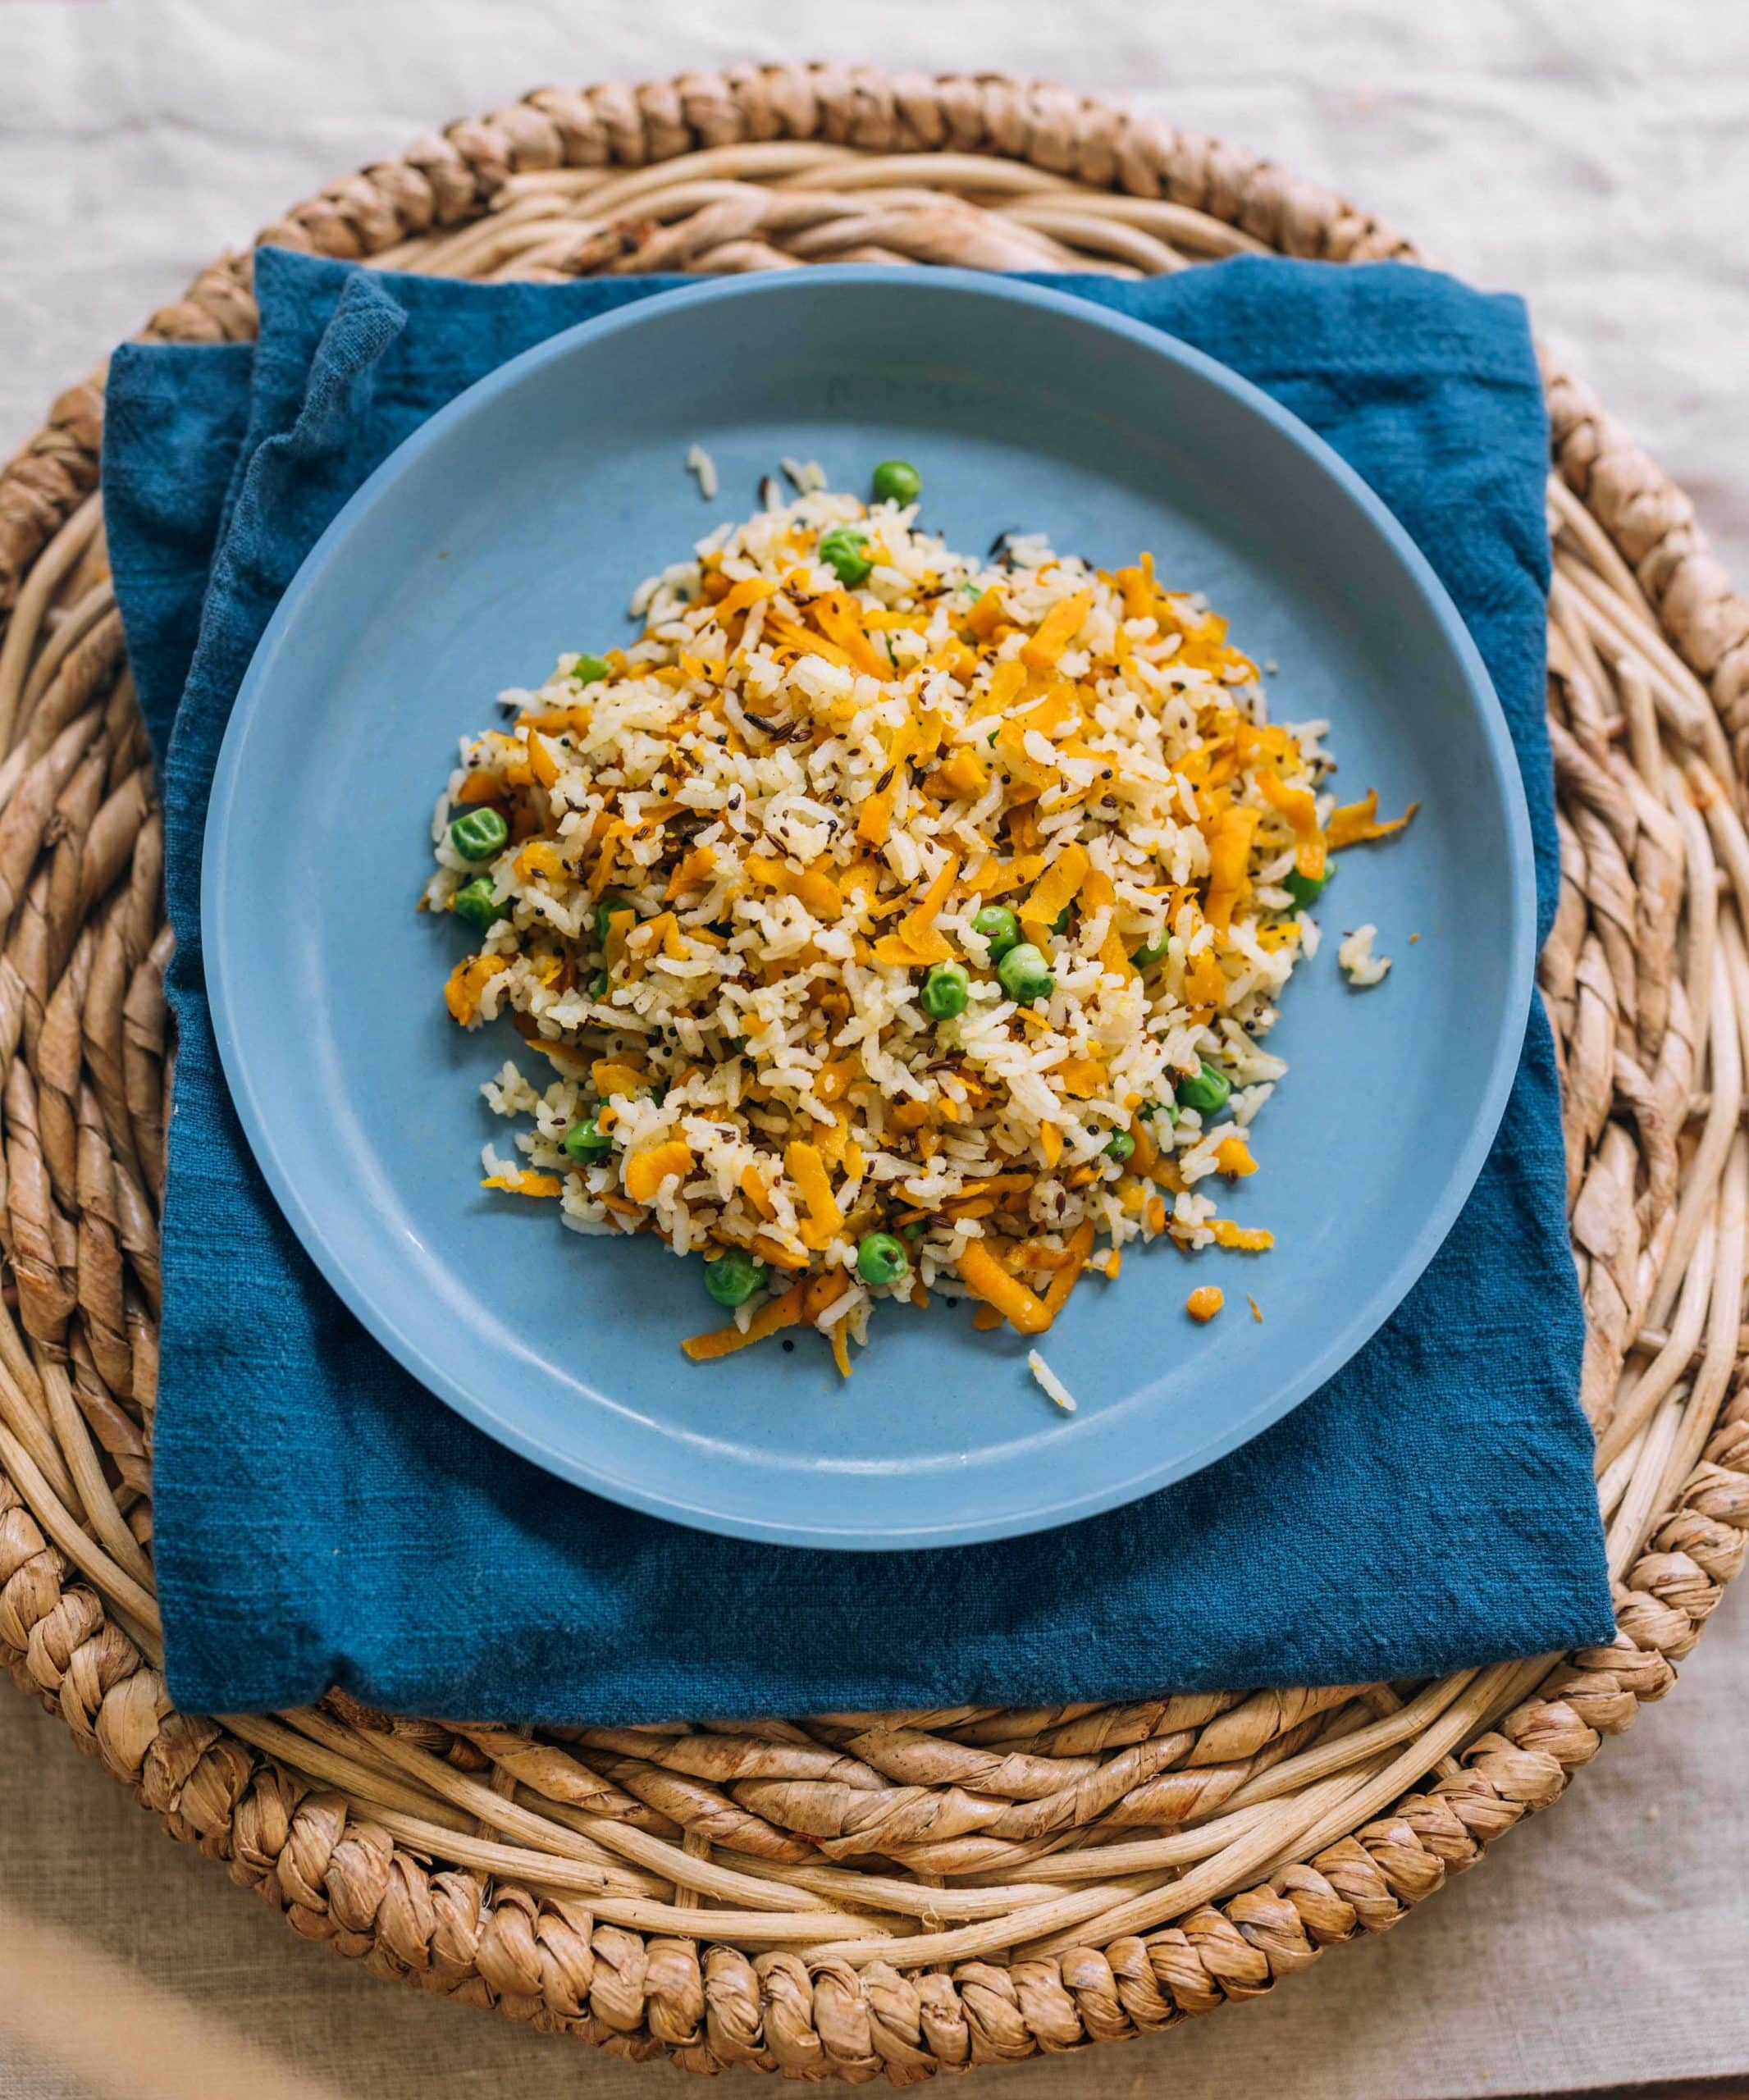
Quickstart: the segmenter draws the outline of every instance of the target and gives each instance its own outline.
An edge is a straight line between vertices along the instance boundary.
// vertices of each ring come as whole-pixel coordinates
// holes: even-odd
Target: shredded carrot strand
[[[1045,673],[1053,669],[1080,629],[1092,607],[1092,593],[1081,591],[1053,605],[1034,634],[1021,646],[1021,660],[1032,670]]]
[[[733,1324],[690,1338],[681,1344],[683,1351],[694,1363],[717,1360],[764,1340],[785,1328],[800,1324],[805,1286],[798,1283],[778,1298],[771,1300],[754,1314],[744,1332]]]
[[[562,1193],[562,1183],[559,1176],[531,1170],[523,1170],[485,1177],[481,1183],[481,1187],[517,1194],[529,1198],[556,1198]]]
[[[1386,823],[1377,820],[1377,792],[1372,788],[1359,802],[1339,807],[1333,812],[1325,834],[1327,848],[1333,852],[1358,843],[1372,842],[1402,830],[1418,810],[1418,801],[1410,803],[1400,818]]]
[[[1068,1249],[1071,1258],[1070,1263],[1055,1272],[1043,1295],[1043,1303],[1051,1322],[1062,1311],[1079,1281],[1084,1267],[1092,1253],[1095,1235],[1095,1225],[1091,1219],[1083,1219],[1071,1236]]]
[[[969,1290],[996,1309],[1019,1332],[1028,1335],[1041,1334],[1049,1327],[1052,1317],[1044,1302],[1004,1269],[980,1239],[968,1243],[959,1258],[959,1274]]]
[[[784,1158],[785,1170],[801,1192],[809,1212],[809,1226],[802,1233],[805,1243],[820,1249],[844,1229],[843,1214],[833,1195],[822,1154],[815,1145],[797,1139],[787,1146]]]
[[[692,1153],[685,1143],[677,1138],[642,1148],[627,1157],[623,1177],[626,1192],[634,1201],[646,1204],[654,1201],[663,1183],[672,1176],[683,1176],[692,1166]]]

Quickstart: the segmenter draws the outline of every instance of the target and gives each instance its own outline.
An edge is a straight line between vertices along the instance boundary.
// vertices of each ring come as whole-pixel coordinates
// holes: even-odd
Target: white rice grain
[[[1378,929],[1368,923],[1346,934],[1337,951],[1338,963],[1354,988],[1366,988],[1378,984],[1392,968],[1392,959],[1374,954],[1373,945]]]
[[[687,470],[696,477],[702,500],[714,500],[719,494],[719,478],[715,463],[710,454],[701,445],[695,442],[687,453],[685,463]]]
[[[1034,1348],[1029,1350],[1026,1359],[1029,1368],[1036,1382],[1062,1411],[1071,1413],[1077,1411],[1077,1403],[1068,1390],[1048,1364],[1038,1349]]]

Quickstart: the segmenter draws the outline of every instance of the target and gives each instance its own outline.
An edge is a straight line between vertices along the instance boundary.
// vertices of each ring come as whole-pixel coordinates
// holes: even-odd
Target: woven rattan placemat
[[[524,1732],[391,1721],[349,1705],[227,1725],[174,1713],[155,1666],[148,1470],[165,1072],[159,826],[103,558],[95,486],[102,381],[75,387],[0,479],[0,1028],[6,1031],[4,1240],[12,1285],[0,1331],[0,1641],[15,1671],[145,1803],[317,1936],[390,1974],[637,2055],[897,2081],[1156,2028],[1263,1990],[1343,1938],[1386,1928],[1536,1806],[1665,1689],[1742,1554],[1749,1515],[1749,1413],[1738,1371],[1749,1146],[1739,1128],[1749,1009],[1749,848],[1740,778],[1749,719],[1749,607],[1730,595],[1681,496],[1573,383],[1552,370],[1550,714],[1563,810],[1564,894],[1542,979],[1564,1057],[1574,1242],[1591,1327],[1586,1376],[1619,1607],[1611,1647],[1413,1687],[1169,1697],[1124,1708],[839,1716],[706,1732]],[[537,96],[335,185],[263,238],[408,268],[478,276],[787,267],[817,259],[1156,271],[1250,247],[1349,262],[1413,252],[1386,227],[1247,155],[1055,89],[788,67]],[[254,325],[246,257],[214,266],[148,332],[180,341],[247,337]]]

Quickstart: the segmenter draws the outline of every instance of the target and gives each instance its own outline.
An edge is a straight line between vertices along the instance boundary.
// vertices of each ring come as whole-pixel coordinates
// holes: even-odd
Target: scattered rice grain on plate
[[[700,445],[694,443],[686,454],[686,468],[697,477],[701,498],[706,500],[715,500],[719,492],[719,477],[712,456]]]
[[[1029,1350],[1026,1359],[1029,1368],[1037,1383],[1059,1408],[1066,1413],[1077,1411],[1077,1402],[1046,1362],[1036,1347]]]
[[[1392,968],[1391,958],[1373,954],[1373,944],[1378,929],[1369,923],[1348,933],[1338,947],[1338,963],[1354,988],[1367,988],[1379,984]]]
[[[1026,534],[980,559],[919,529],[915,505],[831,492],[815,462],[783,462],[801,494],[714,532],[635,592],[636,639],[559,660],[538,692],[512,691],[506,724],[464,739],[434,824],[436,868],[422,902],[472,932],[445,993],[452,1017],[470,1029],[506,1016],[550,1074],[543,1087],[505,1066],[486,1083],[487,1103],[518,1125],[514,1158],[487,1157],[488,1185],[518,1198],[555,1198],[561,1221],[583,1235],[653,1234],[678,1254],[697,1253],[723,1323],[684,1344],[701,1362],[800,1326],[820,1332],[847,1376],[877,1307],[943,1294],[1034,1340],[1048,1330],[1088,1269],[1111,1274],[1127,1244],[1262,1249],[1270,1235],[1220,1217],[1226,1186],[1255,1170],[1256,1114],[1287,1068],[1264,1048],[1334,851],[1401,830],[1378,819],[1376,796],[1336,807],[1322,723],[1273,724],[1258,673],[1203,599],[1157,579],[1150,557],[1106,571]],[[694,445],[687,465],[714,494],[715,464]]]

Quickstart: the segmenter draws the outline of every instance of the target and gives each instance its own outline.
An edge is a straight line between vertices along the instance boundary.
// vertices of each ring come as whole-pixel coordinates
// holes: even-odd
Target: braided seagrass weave
[[[293,1928],[391,1975],[637,2057],[908,2084],[945,2069],[1126,2037],[1260,1993],[1336,1942],[1390,1928],[1662,1696],[1744,1554],[1749,1524],[1749,1395],[1740,1361],[1749,1166],[1742,1116],[1749,1027],[1749,605],[1731,595],[1680,494],[1569,379],[1551,370],[1550,710],[1560,794],[1564,888],[1541,979],[1563,1056],[1573,1244],[1591,1326],[1585,1376],[1619,1614],[1612,1646],[1418,1685],[1172,1696],[1124,1706],[852,1714],[696,1728],[528,1731],[388,1719],[340,1698],[269,1720],[186,1717],[166,1700],[148,1549],[160,1190],[167,1086],[160,824],[105,563],[97,486],[102,378],[74,387],[0,479],[0,1016],[7,1285],[0,1319],[0,1647],[12,1670],[167,1826],[285,1912]],[[262,236],[326,254],[476,278],[793,267],[818,260],[1160,272],[1244,249],[1348,262],[1414,253],[1379,223],[1240,151],[1053,89],[784,67],[534,96],[336,184]],[[248,338],[256,323],[246,255],[216,264],[147,331],[177,342]]]

